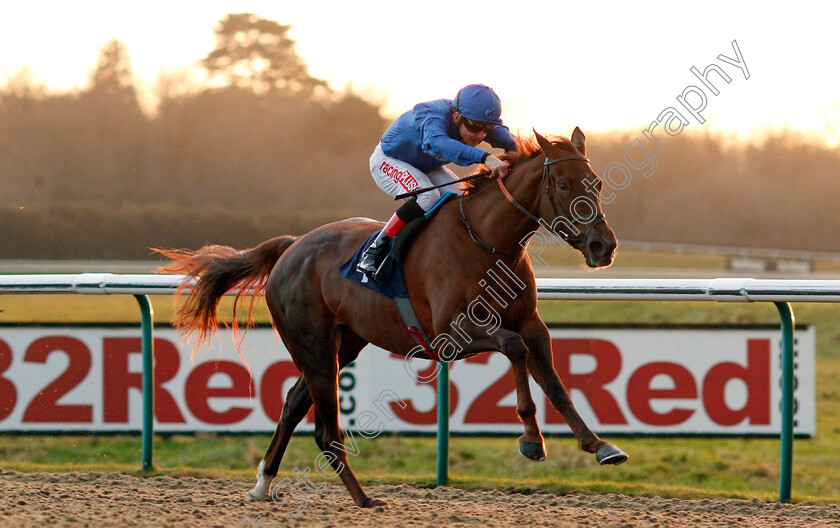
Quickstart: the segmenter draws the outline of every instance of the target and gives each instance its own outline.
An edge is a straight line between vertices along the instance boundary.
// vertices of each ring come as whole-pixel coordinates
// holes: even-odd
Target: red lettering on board
[[[285,402],[282,392],[282,388],[286,381],[291,378],[299,378],[300,372],[292,361],[285,360],[276,362],[268,366],[263,374],[260,383],[260,399],[265,413],[273,422],[279,422]],[[315,419],[314,405],[307,414],[307,418],[310,423],[314,423]]]
[[[693,399],[697,397],[697,388],[692,373],[684,367],[678,364],[669,362],[654,362],[642,366],[631,375],[627,385],[627,402],[630,409],[639,420],[647,424],[661,426],[676,425],[687,420],[696,412],[692,409],[675,408],[665,413],[659,413],[653,410],[650,404],[651,400],[658,399]],[[664,375],[670,377],[674,383],[674,387],[669,389],[654,389],[650,387],[650,383],[655,376]]]
[[[223,412],[216,412],[209,405],[208,400],[212,398],[233,397],[248,397],[254,393],[253,381],[245,366],[229,361],[213,361],[203,363],[195,367],[189,375],[185,384],[185,399],[188,408],[197,419],[209,424],[231,424],[244,420],[254,409],[241,407],[231,407]],[[229,387],[219,388],[212,388],[207,386],[209,380],[216,373],[226,374],[233,384]]]
[[[403,406],[399,402],[389,401],[388,404],[393,412],[402,420],[408,423],[418,425],[429,425],[437,423],[437,405],[432,406],[428,411],[418,411],[414,406],[411,400],[402,400]],[[457,406],[459,395],[456,386],[450,382],[450,417]],[[437,362],[432,362],[427,368],[416,374],[422,379],[427,379],[433,375],[437,366]],[[435,401],[437,401],[437,388],[439,380],[437,375],[433,380],[427,383],[421,383],[417,382],[417,385],[425,387],[434,391]]]
[[[770,339],[749,339],[747,345],[747,366],[742,366],[732,362],[719,363],[709,370],[703,382],[703,401],[709,418],[722,426],[732,426],[740,423],[745,419],[749,419],[749,424],[770,425]],[[725,387],[733,379],[740,379],[745,383],[747,390],[747,400],[743,408],[735,410],[728,407],[725,398]]]
[[[515,390],[515,380],[512,366],[508,365],[504,374],[477,396],[468,409],[465,415],[464,423],[498,423],[503,424],[520,422],[515,405],[499,405],[500,401]],[[480,363],[487,364],[491,354],[482,354],[464,360],[469,363]]]
[[[142,354],[142,339],[133,337],[103,339],[103,422],[108,423],[128,423],[128,411],[129,389],[134,388],[142,393],[142,372],[129,372],[129,354]],[[185,420],[172,394],[161,386],[173,378],[178,372],[180,365],[180,358],[178,348],[168,340],[154,338],[154,397],[155,417],[161,423],[185,423]]]
[[[23,422],[35,423],[91,423],[93,416],[91,405],[57,404],[58,400],[84,380],[90,370],[91,362],[91,354],[86,345],[77,338],[66,336],[52,336],[38,339],[32,342],[25,352],[24,362],[46,363],[48,357],[55,352],[62,352],[68,356],[69,362],[65,371],[37,394],[24,411]]]
[[[627,422],[615,398],[604,386],[615,380],[621,371],[622,362],[621,353],[614,343],[601,339],[552,339],[552,348],[554,367],[567,390],[578,389],[583,393],[601,425],[618,424],[626,424]],[[595,360],[596,366],[593,371],[580,374],[571,374],[571,357],[575,354],[589,355]],[[546,423],[552,424],[565,423],[561,415],[552,408],[550,401],[546,397]]]
[[[17,391],[13,382],[5,377],[0,376],[0,421],[6,419],[14,410],[17,400]],[[8,344],[0,339],[0,374],[4,373],[11,365],[12,361],[12,351]]]

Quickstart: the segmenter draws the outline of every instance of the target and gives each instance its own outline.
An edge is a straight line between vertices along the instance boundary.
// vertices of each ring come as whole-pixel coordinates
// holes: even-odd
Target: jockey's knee
[[[441,198],[442,194],[437,188],[436,190],[426,192],[418,196],[417,203],[424,211],[428,212],[438,201]]]
[[[426,210],[419,205],[419,200],[416,198],[412,198],[408,200],[401,206],[397,209],[396,214],[406,225],[415,219],[423,216]]]

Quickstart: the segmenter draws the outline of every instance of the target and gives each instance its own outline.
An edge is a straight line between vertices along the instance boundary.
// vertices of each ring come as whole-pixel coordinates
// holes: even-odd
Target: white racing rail
[[[781,316],[782,343],[782,416],[779,501],[784,503],[790,499],[791,486],[793,432],[793,343],[794,317],[789,302],[840,302],[840,280],[796,280],[737,278],[697,279],[536,279],[538,293],[541,300],[668,301],[764,302],[774,302]],[[152,310],[148,295],[173,294],[186,277],[178,275],[85,273],[79,274],[0,275],[0,294],[133,294],[140,304],[143,348],[143,397],[142,466],[145,471],[151,469],[153,452],[153,363]],[[438,485],[446,484],[448,472],[448,412],[438,413]],[[438,410],[449,409],[448,367],[442,362],[439,381]]]
[[[700,300],[724,302],[840,302],[840,280],[764,280],[748,278],[719,278],[715,279],[536,279],[540,299],[569,300],[642,300],[695,301]]]
[[[572,279],[538,278],[536,281],[540,300],[622,300],[681,301],[756,302],[840,302],[840,280],[794,280],[739,278],[693,279]],[[0,294],[53,294],[57,293],[149,295],[174,293],[185,277],[180,275],[122,274],[104,273],[83,273],[76,274],[0,275]]]

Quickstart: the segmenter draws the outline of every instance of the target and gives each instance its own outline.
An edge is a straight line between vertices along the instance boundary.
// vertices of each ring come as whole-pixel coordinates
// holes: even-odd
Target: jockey
[[[401,193],[454,181],[459,178],[444,165],[451,162],[463,166],[482,163],[501,178],[507,174],[506,162],[476,147],[484,140],[493,147],[511,151],[516,150],[516,144],[510,132],[502,123],[500,99],[492,89],[482,84],[472,84],[461,89],[453,100],[443,99],[419,103],[411,110],[401,115],[385,132],[370,159],[370,170],[375,182],[384,192],[393,197]],[[395,212],[359,262],[357,269],[373,278],[390,249],[390,241],[406,224],[430,211],[446,192],[459,193],[463,191],[454,184],[420,194],[415,198],[410,198]]]

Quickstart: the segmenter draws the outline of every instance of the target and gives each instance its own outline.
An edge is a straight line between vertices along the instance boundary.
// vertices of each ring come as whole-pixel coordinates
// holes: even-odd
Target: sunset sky
[[[717,64],[733,79],[728,85],[714,74],[710,78],[721,93],[709,95],[702,125],[692,118],[689,129],[746,135],[765,127],[797,129],[833,144],[840,144],[840,70],[836,65],[840,39],[837,23],[840,7],[830,2],[765,3],[761,2],[655,2],[642,5],[629,2],[500,2],[462,3],[434,0],[419,2],[319,2],[241,1],[164,2],[156,0],[134,3],[82,0],[75,2],[20,2],[4,6],[0,27],[0,81],[27,65],[53,92],[85,86],[100,47],[114,37],[126,44],[139,87],[151,95],[158,72],[192,67],[214,47],[213,27],[229,12],[249,12],[293,26],[290,34],[312,75],[329,81],[333,89],[347,86],[382,103],[388,116],[395,116],[419,101],[452,96],[464,85],[480,81],[495,88],[504,103],[504,118],[513,130],[538,130],[568,135],[576,124],[587,130],[621,129],[638,134],[668,106],[684,111],[675,98],[689,86],[702,84],[689,70]],[[732,41],[736,39],[750,76],[747,80],[743,71],[716,58],[721,54],[735,59]]]

